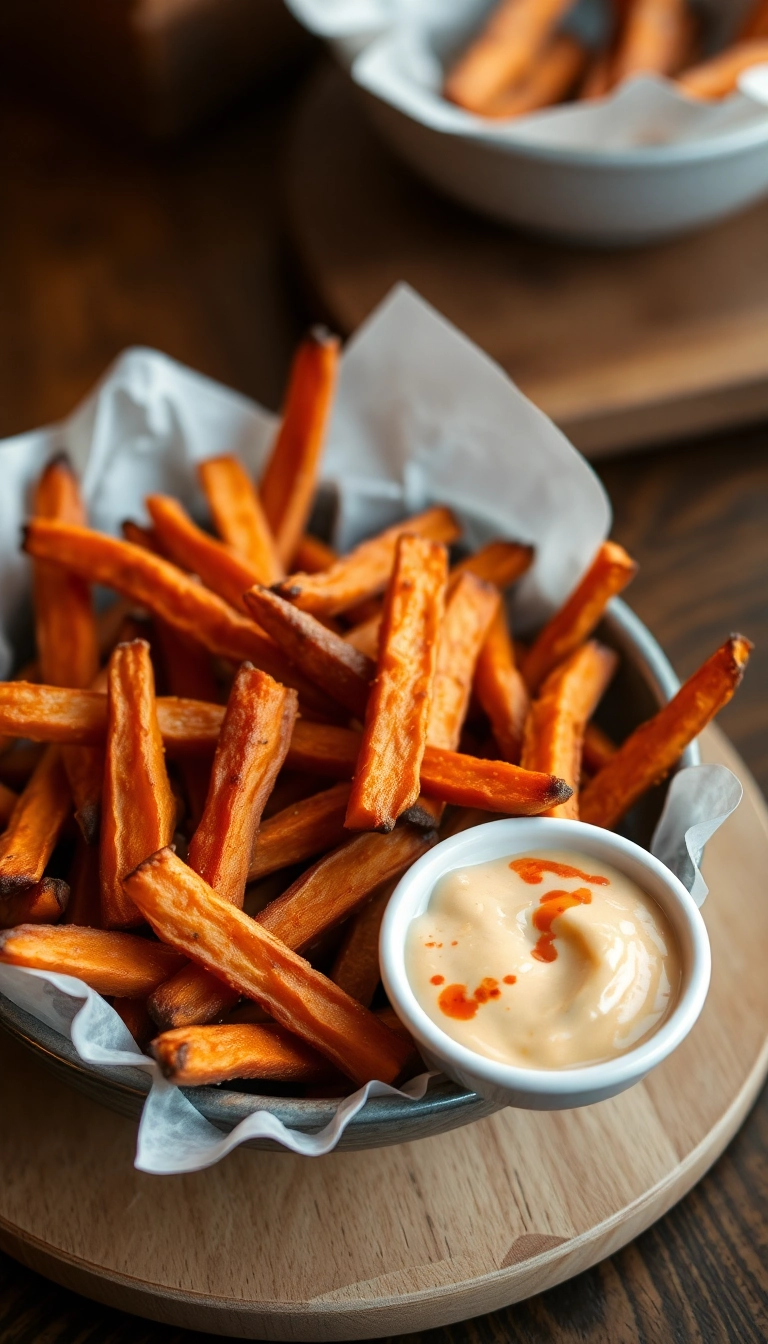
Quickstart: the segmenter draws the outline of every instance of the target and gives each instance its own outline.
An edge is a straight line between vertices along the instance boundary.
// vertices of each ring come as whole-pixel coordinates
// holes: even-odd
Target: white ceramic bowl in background
[[[496,1104],[544,1110],[578,1107],[605,1100],[638,1082],[672,1053],[688,1034],[702,1011],[710,983],[711,957],[707,931],[696,903],[679,880],[649,852],[622,836],[580,822],[548,818],[517,818],[487,823],[443,841],[421,859],[403,876],[387,906],[380,937],[380,960],[385,990],[396,1012],[412,1034],[426,1060],[449,1077]],[[678,944],[682,969],[680,991],[675,1005],[662,1025],[643,1043],[607,1062],[559,1070],[529,1069],[499,1063],[462,1045],[441,1030],[418,1003],[405,971],[405,948],[409,925],[426,909],[435,884],[444,874],[456,868],[529,852],[545,853],[559,850],[578,851],[590,859],[609,863],[627,875],[657,902],[669,920]]]
[[[432,129],[368,92],[364,97],[375,125],[397,155],[429,183],[457,201],[500,222],[592,245],[629,245],[652,242],[707,226],[749,205],[768,193],[768,112],[759,126],[743,127],[702,142],[640,146],[631,150],[588,150],[539,144],[517,145],[495,143]]]

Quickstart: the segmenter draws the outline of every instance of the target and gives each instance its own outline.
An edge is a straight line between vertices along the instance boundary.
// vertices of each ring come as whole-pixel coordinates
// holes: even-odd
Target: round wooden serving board
[[[353,332],[395,283],[405,280],[502,366],[530,399],[549,415],[587,457],[594,458],[759,420],[768,410],[768,201],[703,232],[650,247],[595,251],[533,237],[494,224],[440,197],[394,159],[368,121],[360,92],[337,70],[326,70],[310,84],[297,118],[287,156],[286,205],[294,247],[317,304],[343,333]]]
[[[390,1148],[306,1160],[292,1155],[240,1150],[216,1167],[194,1175],[157,1178],[133,1170],[135,1126],[54,1080],[15,1043],[1,1041],[2,1099],[0,1106],[0,1247],[59,1283],[116,1307],[184,1327],[242,1337],[281,1340],[347,1340],[418,1330],[481,1314],[536,1293],[583,1270],[636,1236],[690,1189],[731,1139],[752,1104],[768,1070],[768,979],[764,968],[768,937],[768,810],[746,768],[722,735],[712,728],[702,738],[703,760],[727,763],[745,783],[744,803],[708,846],[704,873],[712,890],[704,909],[713,948],[713,984],[703,1015],[682,1048],[642,1084],[614,1099],[582,1110],[546,1114],[508,1110],[442,1136]]]

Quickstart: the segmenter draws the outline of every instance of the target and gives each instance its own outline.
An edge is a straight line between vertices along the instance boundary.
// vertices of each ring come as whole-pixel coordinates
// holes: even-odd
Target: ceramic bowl
[[[458,1083],[498,1105],[547,1110],[583,1106],[607,1099],[636,1083],[672,1053],[690,1031],[703,1008],[710,982],[711,956],[707,931],[696,903],[678,878],[644,848],[623,836],[577,821],[549,818],[515,818],[490,822],[444,840],[412,866],[400,881],[391,898],[382,924],[379,948],[383,982],[393,1007],[416,1041],[425,1060]],[[410,923],[425,911],[437,881],[451,870],[532,852],[544,854],[561,849],[583,854],[585,867],[607,863],[626,875],[654,900],[669,920],[680,953],[681,982],[679,995],[667,1018],[647,1040],[612,1060],[584,1066],[555,1070],[508,1066],[462,1045],[440,1029],[419,1003],[408,980],[405,953]]]

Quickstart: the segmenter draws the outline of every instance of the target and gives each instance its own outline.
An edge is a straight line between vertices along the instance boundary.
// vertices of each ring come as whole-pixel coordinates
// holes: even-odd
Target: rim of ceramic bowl
[[[0,1023],[62,1076],[94,1098],[125,1114],[137,1114],[149,1089],[149,1076],[143,1068],[101,1068],[83,1063],[70,1040],[51,1029],[0,995]],[[267,1110],[291,1127],[310,1132],[321,1128],[335,1117],[338,1100],[278,1097],[223,1087],[182,1089],[204,1117],[225,1131],[258,1110]],[[434,1079],[424,1097],[417,1101],[396,1097],[372,1098],[350,1123],[338,1147],[351,1146],[357,1132],[381,1123],[393,1128],[397,1122],[427,1120],[448,1111],[461,1112],[457,1123],[487,1114],[492,1107],[477,1094],[447,1079]],[[636,667],[657,702],[667,702],[681,685],[662,649],[646,626],[619,597],[610,603],[603,619],[612,640],[622,656]],[[681,766],[697,765],[701,759],[696,741],[681,756]],[[257,1142],[255,1146],[276,1148],[272,1141]]]
[[[380,956],[384,985],[391,1003],[417,1042],[445,1065],[511,1093],[550,1100],[581,1093],[585,1103],[644,1076],[677,1048],[689,1033],[704,1006],[710,982],[711,954],[707,930],[697,905],[682,883],[663,863],[634,841],[596,826],[568,819],[511,818],[489,822],[444,840],[416,862],[400,880],[387,907],[380,935]],[[666,1020],[644,1041],[611,1060],[559,1069],[543,1069],[507,1064],[472,1050],[443,1031],[420,1004],[409,981],[405,964],[407,931],[413,919],[424,911],[437,880],[456,868],[532,851],[570,850],[612,865],[641,884],[640,872],[647,876],[650,894],[671,922],[682,957],[682,989]],[[477,851],[484,851],[485,859],[477,857]]]

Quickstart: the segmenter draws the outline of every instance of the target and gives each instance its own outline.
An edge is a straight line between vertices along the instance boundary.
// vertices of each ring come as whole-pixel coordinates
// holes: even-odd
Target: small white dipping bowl
[[[413,1036],[426,1062],[467,1088],[500,1105],[545,1110],[577,1107],[604,1100],[635,1084],[673,1052],[691,1030],[704,1005],[710,981],[711,955],[706,927],[692,896],[666,866],[638,845],[614,833],[576,821],[547,818],[520,818],[500,820],[476,827],[441,842],[414,864],[397,885],[388,905],[381,930],[379,950],[383,982],[392,1005]],[[501,1064],[456,1042],[434,1023],[417,1001],[406,972],[405,949],[410,923],[425,911],[437,881],[454,869],[531,852],[539,854],[562,850],[581,852],[588,858],[611,864],[636,882],[664,911],[676,936],[681,962],[681,983],[677,1003],[659,1028],[644,1042],[608,1062],[557,1070],[533,1069]]]

